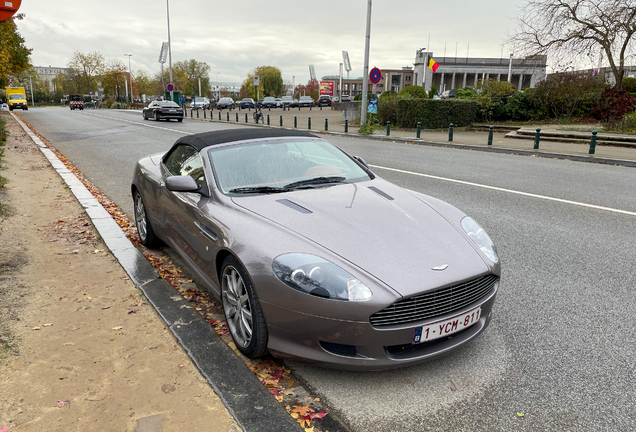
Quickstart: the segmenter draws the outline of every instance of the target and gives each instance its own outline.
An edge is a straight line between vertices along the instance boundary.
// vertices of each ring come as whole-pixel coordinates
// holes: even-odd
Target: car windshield
[[[313,99],[309,96],[303,96],[299,98],[302,100],[308,100]]]
[[[176,103],[171,101],[161,101],[157,103],[162,107],[172,107],[177,108],[181,107]]]
[[[195,100],[195,102],[205,102],[205,99],[202,97],[197,97],[193,100]]]
[[[265,142],[244,144],[211,149],[209,152],[219,189],[224,193],[264,193],[283,192],[299,188],[321,187],[342,182],[369,180],[369,175],[358,164],[336,147],[324,140],[269,140]]]
[[[24,99],[25,99],[25,96],[22,94],[12,94],[10,95],[9,96],[9,100]]]
[[[252,102],[252,99],[244,99],[241,101],[246,102]]]
[[[265,96],[264,101],[275,101],[275,98],[273,97],[266,97]]]
[[[290,96],[286,96],[282,97],[282,100],[285,101],[291,101],[292,99],[292,97]]]

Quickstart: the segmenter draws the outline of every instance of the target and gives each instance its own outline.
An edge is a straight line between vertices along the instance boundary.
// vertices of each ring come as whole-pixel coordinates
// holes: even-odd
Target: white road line
[[[91,113],[85,113],[94,116],[130,123],[147,127],[151,128],[160,129],[180,133],[186,135],[193,135],[194,133],[181,130],[177,130],[169,128],[163,127],[158,126],[141,122],[128,120],[119,118],[102,115]]]
[[[492,186],[459,180],[414,172],[375,165],[369,165],[370,167],[380,169],[418,176],[461,184],[471,186],[494,190],[509,193],[536,198],[590,208],[634,216],[636,216],[636,212],[629,211],[590,204],[535,194],[513,190]]]

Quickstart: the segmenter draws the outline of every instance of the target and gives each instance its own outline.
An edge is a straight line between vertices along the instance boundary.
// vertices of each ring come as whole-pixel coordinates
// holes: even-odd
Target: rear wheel
[[[148,119],[145,112],[142,112],[142,115],[144,120],[148,120]]]
[[[178,120],[177,118],[178,122],[182,122],[183,120],[183,118],[178,118]]]
[[[222,267],[222,279],[221,283],[222,293],[222,303],[229,331],[238,350],[248,357],[253,358],[260,357],[267,353],[268,332],[261,308],[247,272],[234,256],[228,256],[225,260]]]
[[[137,189],[134,194],[134,210],[135,222],[140,240],[143,245],[150,248],[155,248],[161,245],[161,242],[155,234],[148,218],[143,200],[139,191]]]

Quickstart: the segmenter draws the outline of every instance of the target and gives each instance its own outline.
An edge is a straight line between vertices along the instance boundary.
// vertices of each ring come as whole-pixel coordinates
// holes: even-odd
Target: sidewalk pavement
[[[488,146],[488,131],[470,130],[463,128],[454,128],[453,141],[449,142],[448,130],[421,130],[420,140],[416,138],[416,130],[395,129],[391,126],[390,135],[386,137],[386,127],[382,126],[375,131],[373,135],[358,135],[359,127],[349,124],[347,136],[361,138],[399,141],[427,145],[441,145],[450,147],[469,148],[476,150],[524,154],[630,166],[636,166],[636,148],[601,145],[600,141],[596,146],[594,155],[589,155],[591,132],[577,132],[577,129],[592,129],[589,125],[585,127],[579,126],[550,125],[524,126],[524,130],[540,127],[544,133],[549,132],[551,136],[561,137],[565,141],[574,136],[587,137],[589,141],[582,143],[541,140],[538,151],[534,149],[534,136],[524,139],[505,137],[509,130],[495,131],[492,145]],[[315,107],[310,110],[306,108],[286,110],[278,109],[264,109],[265,125],[280,127],[282,118],[282,127],[294,129],[294,119],[297,129],[332,134],[345,134],[345,123],[342,118],[342,111],[331,110],[328,106],[322,109]],[[231,111],[223,110],[219,121],[219,111],[214,110],[210,119],[210,111],[207,111],[205,120],[201,109],[197,119],[197,110],[192,110],[192,118],[188,109],[186,118],[200,121],[227,122],[253,126],[252,110],[242,110],[236,109]],[[611,133],[610,135],[632,138],[636,145],[636,135]],[[327,119],[327,131],[324,125]]]

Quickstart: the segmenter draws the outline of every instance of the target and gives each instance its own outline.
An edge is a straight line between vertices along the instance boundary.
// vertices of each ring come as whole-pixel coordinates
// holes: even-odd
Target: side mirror
[[[366,162],[361,158],[357,156],[354,156],[355,159],[359,162],[366,168],[368,169],[369,168]]]
[[[171,176],[166,179],[166,188],[171,191],[188,192],[199,192],[199,187],[196,182],[191,176],[184,175],[182,176]]]

